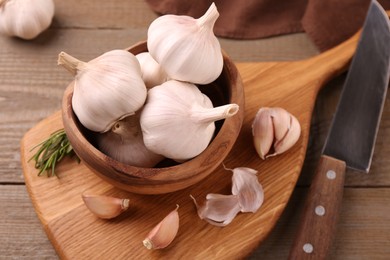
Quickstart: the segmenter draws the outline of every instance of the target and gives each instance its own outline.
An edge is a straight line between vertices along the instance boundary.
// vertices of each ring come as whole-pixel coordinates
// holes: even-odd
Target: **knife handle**
[[[341,209],[344,185],[346,165],[345,162],[328,156],[322,155],[313,180],[308,193],[298,228],[297,234],[293,243],[288,259],[298,260],[307,259],[326,259],[328,255],[336,230],[337,223],[339,216],[339,212]]]

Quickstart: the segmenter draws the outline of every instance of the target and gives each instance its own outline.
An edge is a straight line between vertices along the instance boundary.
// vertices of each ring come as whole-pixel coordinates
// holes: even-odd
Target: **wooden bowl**
[[[101,152],[95,147],[94,140],[95,133],[90,131],[82,126],[74,113],[72,107],[73,81],[67,88],[64,94],[62,105],[62,115],[64,127],[69,140],[76,153],[84,164],[96,174],[106,181],[118,188],[128,191],[141,194],[158,194],[167,193],[183,189],[200,181],[213,172],[217,166],[221,164],[232,148],[239,134],[244,116],[244,92],[241,78],[235,65],[231,59],[224,52],[224,65],[222,73],[217,80],[210,84],[205,86],[198,86],[212,101],[214,106],[217,106],[229,103],[234,103],[238,104],[240,108],[238,113],[230,118],[216,122],[216,131],[213,139],[209,145],[201,154],[190,160],[180,164],[175,164],[168,160],[163,161],[162,163],[153,168],[145,168],[128,165],[115,160]],[[136,56],[136,54],[147,51],[147,47],[146,42],[141,42],[127,49]]]

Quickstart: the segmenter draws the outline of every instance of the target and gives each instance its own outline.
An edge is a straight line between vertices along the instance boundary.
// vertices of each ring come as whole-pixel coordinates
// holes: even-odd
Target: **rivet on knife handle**
[[[320,160],[316,173],[312,182],[302,214],[303,218],[299,220],[301,224],[298,228],[297,236],[290,252],[289,259],[326,259],[328,253],[332,243],[333,238],[336,232],[339,213],[341,209],[346,166],[345,162],[323,155]]]

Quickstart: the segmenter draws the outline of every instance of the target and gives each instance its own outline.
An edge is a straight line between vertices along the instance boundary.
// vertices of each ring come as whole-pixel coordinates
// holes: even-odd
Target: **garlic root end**
[[[152,241],[148,238],[144,240],[143,239],[143,244],[146,248],[150,250],[154,248]]]
[[[129,207],[130,203],[130,199],[123,199],[122,202],[121,207],[123,211],[127,210]]]

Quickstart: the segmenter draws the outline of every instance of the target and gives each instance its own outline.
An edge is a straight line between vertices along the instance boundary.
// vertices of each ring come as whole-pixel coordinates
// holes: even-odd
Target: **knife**
[[[303,209],[303,213],[295,240],[290,251],[289,259],[326,259],[329,253],[332,241],[336,232],[337,222],[342,203],[343,190],[346,167],[368,173],[370,167],[377,133],[388,86],[389,78],[390,50],[390,26],[388,17],[386,13],[377,1],[373,0],[370,4],[360,37],[356,51],[351,63],[331,126]]]

